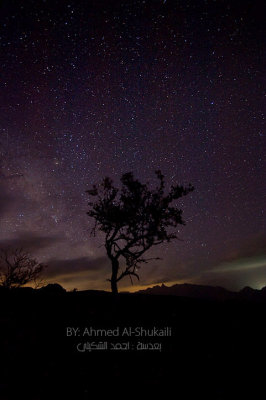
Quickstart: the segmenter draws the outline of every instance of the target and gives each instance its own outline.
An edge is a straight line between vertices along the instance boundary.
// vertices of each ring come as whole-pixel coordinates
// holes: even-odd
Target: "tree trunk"
[[[117,259],[113,259],[112,262],[112,268],[111,285],[111,289],[113,294],[117,294],[118,293],[117,282],[117,276],[118,272],[119,264]]]

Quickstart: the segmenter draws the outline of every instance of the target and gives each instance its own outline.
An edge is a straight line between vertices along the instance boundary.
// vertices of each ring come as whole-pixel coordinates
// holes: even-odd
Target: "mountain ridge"
[[[248,286],[245,287],[238,292],[229,290],[224,288],[220,286],[200,285],[196,284],[185,283],[183,284],[175,284],[171,286],[166,286],[165,284],[157,285],[133,293],[139,294],[160,295],[170,295],[174,296],[195,298],[210,299],[222,300],[233,299],[261,299],[259,298],[266,299],[266,286],[261,289],[254,289]]]

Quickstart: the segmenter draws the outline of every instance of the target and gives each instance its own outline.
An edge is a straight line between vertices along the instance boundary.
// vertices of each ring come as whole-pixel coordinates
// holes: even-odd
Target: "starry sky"
[[[68,289],[107,289],[110,266],[104,252],[102,235],[90,238],[92,223],[86,215],[88,198],[86,190],[106,176],[110,176],[117,185],[122,174],[131,171],[141,180],[154,183],[154,171],[159,168],[165,176],[167,185],[192,183],[196,189],[180,203],[187,225],[179,230],[182,240],[155,248],[151,254],[163,257],[162,261],[153,261],[141,268],[141,281],[133,288],[126,279],[119,287],[129,291],[159,283],[186,282],[219,285],[236,291],[247,285],[257,288],[266,287],[266,248],[264,206],[265,202],[264,121],[264,96],[265,42],[263,1],[254,0],[242,1],[216,0],[134,0],[114,1],[2,0],[0,6],[1,23],[0,28],[0,246],[23,246],[47,266],[46,275],[47,282],[58,282]]]

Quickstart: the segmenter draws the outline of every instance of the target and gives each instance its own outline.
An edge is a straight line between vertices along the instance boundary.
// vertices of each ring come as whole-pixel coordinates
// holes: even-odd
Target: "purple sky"
[[[140,180],[154,182],[154,170],[161,169],[168,185],[193,183],[196,190],[181,202],[187,224],[179,230],[182,240],[158,247],[151,254],[161,255],[164,259],[142,267],[140,284],[144,286],[159,282],[189,282],[222,285],[231,289],[239,289],[246,285],[261,287],[266,285],[265,217],[263,211],[265,200],[265,161],[263,72],[265,68],[263,1],[173,1],[95,1],[20,1],[2,0],[0,7],[1,20],[0,33],[1,65],[0,94],[0,147],[1,155],[0,188],[1,245],[23,246],[48,265],[48,281],[61,283],[66,288],[107,288],[110,269],[100,237],[92,239],[89,234],[92,222],[86,215],[88,198],[85,190],[108,174],[117,183],[124,172],[132,171]],[[130,287],[130,282],[125,280],[119,287]]]

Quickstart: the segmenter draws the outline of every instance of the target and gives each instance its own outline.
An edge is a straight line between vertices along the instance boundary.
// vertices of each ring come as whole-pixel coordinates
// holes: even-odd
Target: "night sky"
[[[139,285],[184,282],[218,285],[237,290],[247,285],[257,288],[266,287],[266,251],[264,205],[265,201],[264,118],[264,14],[262,1],[177,0],[85,1],[30,0],[22,1],[2,0],[0,7],[1,22],[0,31],[0,149],[1,153],[0,190],[1,245],[22,246],[47,265],[47,282],[58,282],[68,289],[110,289],[105,279],[110,275],[109,261],[105,254],[101,236],[92,239],[89,234],[93,223],[86,214],[88,198],[86,190],[106,176],[110,176],[117,185],[122,174],[131,170],[142,181],[155,182],[154,171],[159,168],[165,176],[167,185],[192,183],[196,189],[180,203],[187,225],[179,230],[182,240],[156,247],[152,254],[163,257],[163,261],[153,261],[141,268]],[[132,290],[130,281],[124,280],[120,287]]]

